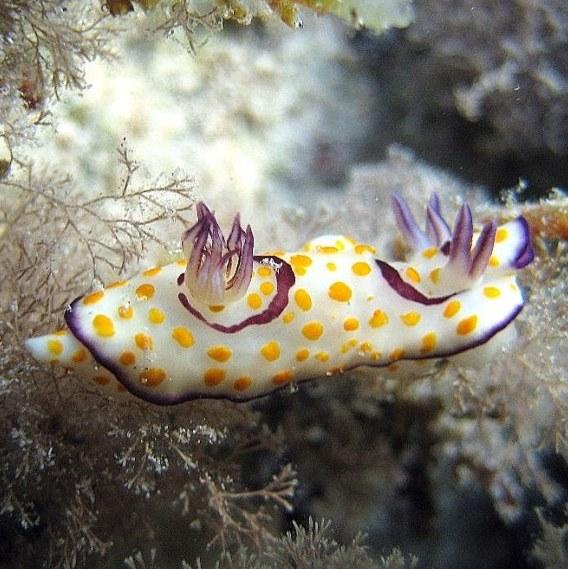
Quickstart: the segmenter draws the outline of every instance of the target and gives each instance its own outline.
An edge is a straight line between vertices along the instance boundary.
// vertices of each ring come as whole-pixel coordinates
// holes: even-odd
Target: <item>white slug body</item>
[[[459,219],[452,235],[438,224],[439,237],[425,236],[410,263],[389,263],[375,258],[374,248],[342,236],[324,236],[308,243],[298,252],[280,252],[252,257],[252,234],[240,233],[226,243],[207,214],[213,214],[202,208],[198,224],[186,232],[183,243],[189,260],[149,269],[127,281],[118,282],[75,300],[65,316],[69,330],[28,340],[27,347],[36,359],[65,366],[110,391],[126,391],[156,404],[173,404],[197,397],[222,397],[243,400],[265,395],[293,381],[326,376],[363,365],[384,366],[393,371],[401,360],[442,359],[486,343],[516,317],[524,302],[515,278],[515,271],[532,260],[527,224],[521,217],[498,228],[489,225],[475,238],[467,219]],[[398,201],[404,234],[412,241],[418,241],[404,202]],[[194,229],[207,221],[213,224],[204,229],[209,239]],[[439,205],[431,200],[430,209],[439,215]],[[242,248],[235,254],[235,242],[240,235]],[[218,275],[219,260],[224,261],[222,275]],[[224,297],[232,284],[239,289]],[[217,261],[207,266],[210,255]]]

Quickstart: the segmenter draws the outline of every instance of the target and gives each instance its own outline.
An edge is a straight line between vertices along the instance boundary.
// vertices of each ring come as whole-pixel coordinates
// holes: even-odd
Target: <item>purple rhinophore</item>
[[[188,262],[185,274],[185,284],[192,296],[202,302],[209,304],[220,304],[237,300],[245,294],[252,277],[254,238],[249,224],[245,230],[241,227],[239,215],[235,216],[229,236],[226,240],[214,215],[202,201],[195,205],[198,219],[195,225],[185,231],[182,237],[182,246]]]
[[[426,231],[420,229],[406,201],[399,195],[395,193],[393,197],[393,208],[398,227],[408,241],[417,249],[421,249],[431,246],[438,247],[442,253],[449,256],[448,266],[452,266],[474,279],[480,277],[486,268],[493,250],[496,232],[496,224],[493,220],[484,226],[472,252],[473,230],[473,224],[471,212],[468,204],[464,203],[459,210],[452,232],[442,215],[439,196],[434,192],[429,201],[426,212]],[[527,247],[526,256],[520,253],[517,260],[526,264],[532,260],[530,242],[527,228]]]
[[[184,293],[179,293],[178,298],[181,304],[188,312],[213,329],[219,332],[233,334],[251,325],[259,325],[266,324],[278,317],[288,305],[289,299],[289,290],[295,283],[295,276],[291,266],[280,258],[271,256],[255,256],[254,261],[264,264],[278,263],[279,268],[276,274],[276,293],[265,310],[249,317],[242,321],[229,325],[220,324],[208,321],[198,309],[192,305],[190,301]]]

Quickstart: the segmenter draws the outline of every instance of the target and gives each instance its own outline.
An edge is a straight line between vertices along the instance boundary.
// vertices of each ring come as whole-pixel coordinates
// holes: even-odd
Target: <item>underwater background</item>
[[[568,567],[568,301],[568,252],[568,4],[563,0],[107,0],[0,0],[0,567],[171,568],[546,568]],[[22,347],[25,339],[62,326],[65,307],[80,294],[177,258],[182,230],[195,222],[194,205],[204,199],[226,229],[237,211],[253,227],[257,250],[294,249],[317,235],[342,233],[372,244],[392,258],[406,254],[390,208],[391,192],[400,192],[418,212],[437,191],[451,220],[464,200],[471,204],[476,222],[525,216],[531,228],[536,258],[519,276],[527,306],[513,325],[517,338],[488,357],[445,363],[424,378],[395,377],[369,367],[291,387],[247,403],[204,399],[164,408],[137,400],[110,399],[69,373],[35,363]]]

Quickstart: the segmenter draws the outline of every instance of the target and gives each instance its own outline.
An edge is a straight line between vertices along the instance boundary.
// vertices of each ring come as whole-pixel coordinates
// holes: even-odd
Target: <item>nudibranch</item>
[[[250,226],[243,230],[237,214],[228,237],[224,237],[214,215],[203,203],[196,204],[197,222],[181,235],[185,259],[163,266],[152,267],[129,280],[116,282],[74,300],[65,313],[66,330],[27,340],[26,346],[36,360],[62,365],[111,392],[127,392],[156,404],[169,405],[200,397],[222,397],[241,400],[262,396],[293,382],[331,375],[360,366],[382,366],[392,370],[404,360],[441,360],[484,344],[508,326],[522,310],[523,297],[514,274],[534,259],[527,222],[521,216],[499,227],[492,221],[475,233],[469,206],[462,204],[452,231],[442,216],[439,198],[434,194],[427,205],[425,231],[420,228],[406,202],[398,195],[393,196],[393,206],[398,226],[413,252],[408,262],[389,262],[375,257],[375,248],[344,236],[330,235],[314,239],[295,252],[276,251],[260,255],[253,255],[254,239]]]

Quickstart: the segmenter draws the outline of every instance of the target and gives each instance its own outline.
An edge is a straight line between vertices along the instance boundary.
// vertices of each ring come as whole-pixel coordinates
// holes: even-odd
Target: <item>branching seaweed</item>
[[[125,147],[120,147],[119,157],[125,172],[123,185],[113,193],[86,197],[77,191],[68,177],[35,173],[31,164],[27,166],[27,176],[22,180],[7,179],[1,185],[4,196],[1,213],[7,229],[0,238],[0,255],[5,261],[5,269],[0,276],[1,295],[0,318],[5,328],[4,332],[14,334],[18,341],[59,318],[65,305],[82,289],[90,288],[93,282],[103,283],[110,278],[117,278],[133,267],[152,243],[168,251],[173,243],[163,236],[165,223],[170,225],[164,234],[172,236],[171,226],[181,231],[194,202],[193,179],[184,175],[175,176],[164,182],[140,185],[135,182],[137,165],[130,157]],[[45,303],[38,306],[37,295],[40,290]]]

